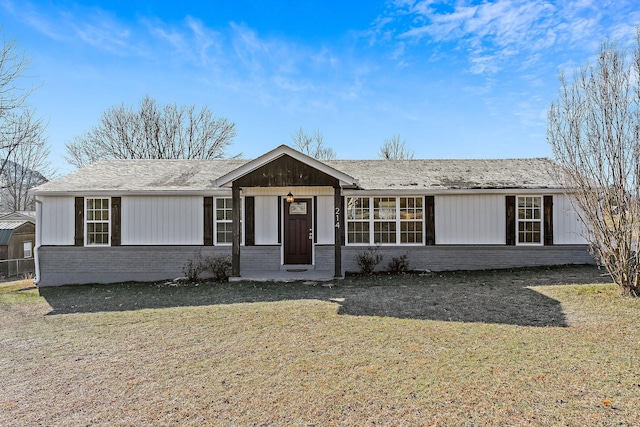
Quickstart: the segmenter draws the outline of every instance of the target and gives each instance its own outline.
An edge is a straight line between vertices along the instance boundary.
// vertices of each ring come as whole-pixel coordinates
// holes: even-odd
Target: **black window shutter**
[[[251,196],[244,197],[245,203],[245,246],[255,246],[255,197]]]
[[[111,239],[111,246],[121,246],[121,197],[111,197],[111,228],[112,232]]]
[[[75,197],[75,217],[74,246],[84,246],[84,197]]]
[[[425,196],[425,216],[426,238],[425,245],[435,245],[436,241],[435,230],[435,196]]]
[[[544,245],[553,245],[553,196],[549,195],[544,196],[543,200],[544,230]]]
[[[213,197],[204,197],[204,231],[203,242],[204,246],[213,246]]]
[[[506,196],[505,200],[506,210],[506,245],[516,245],[516,217],[515,200],[515,196]]]

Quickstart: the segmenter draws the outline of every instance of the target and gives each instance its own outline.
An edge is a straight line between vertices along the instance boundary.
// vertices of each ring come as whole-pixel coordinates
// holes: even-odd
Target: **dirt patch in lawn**
[[[508,324],[530,326],[566,326],[567,322],[559,302],[531,288],[533,286],[575,283],[610,283],[610,277],[597,268],[589,266],[568,266],[550,268],[411,274],[399,275],[349,276],[343,280],[331,282],[247,282],[180,284],[172,282],[105,284],[43,288],[39,291],[52,308],[50,315],[74,313],[147,309],[312,299],[332,302],[339,305],[338,314],[360,316],[382,316],[395,318]]]

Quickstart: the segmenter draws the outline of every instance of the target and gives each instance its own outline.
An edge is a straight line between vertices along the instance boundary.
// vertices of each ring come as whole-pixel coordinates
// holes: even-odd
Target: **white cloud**
[[[100,10],[96,10],[89,16],[82,19],[75,15],[67,14],[66,23],[74,35],[87,44],[109,51],[116,52],[120,52],[129,48],[131,30],[118,22],[106,13]]]
[[[640,15],[634,0],[609,1],[573,0],[502,0],[478,2],[470,0],[442,1],[427,0],[423,1],[396,0],[390,13],[376,21],[379,26],[375,31],[388,33],[393,28],[398,47],[408,43],[418,47],[426,44],[449,43],[467,52],[471,72],[488,74],[500,72],[506,62],[515,60],[521,63],[534,64],[536,55],[543,51],[582,50],[591,54],[608,34],[615,38],[626,39],[631,31],[628,22],[638,22]],[[405,52],[396,47],[395,52]]]
[[[489,55],[485,56],[476,56],[471,58],[471,67],[470,71],[475,74],[481,74],[490,73],[492,74],[498,71],[499,69],[494,56]]]
[[[63,41],[69,43],[84,43],[92,47],[120,55],[138,54],[140,48],[132,40],[132,30],[112,14],[98,7],[85,7],[77,6],[73,8],[61,9],[51,8],[47,6],[26,1],[18,7],[10,1],[3,1],[2,6],[13,18],[23,22],[45,36],[57,41]]]

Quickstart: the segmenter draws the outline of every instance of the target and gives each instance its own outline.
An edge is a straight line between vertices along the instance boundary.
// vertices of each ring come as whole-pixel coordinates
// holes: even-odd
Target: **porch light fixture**
[[[288,203],[292,203],[294,201],[294,197],[290,190],[286,197],[286,202]]]

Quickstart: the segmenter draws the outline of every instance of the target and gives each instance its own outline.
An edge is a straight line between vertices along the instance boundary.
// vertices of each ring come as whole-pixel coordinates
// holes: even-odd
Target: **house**
[[[354,255],[376,245],[387,260],[407,253],[411,268],[428,270],[484,269],[563,264],[594,263],[572,204],[549,172],[555,164],[547,159],[458,160],[357,160],[319,161],[283,145],[253,160],[112,160],[99,162],[34,189],[38,230],[36,250],[38,286],[166,279],[181,276],[184,263],[197,256],[231,255],[233,277],[242,277],[256,271],[285,271],[300,268],[321,271],[334,278],[358,269]]]

